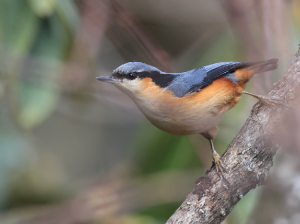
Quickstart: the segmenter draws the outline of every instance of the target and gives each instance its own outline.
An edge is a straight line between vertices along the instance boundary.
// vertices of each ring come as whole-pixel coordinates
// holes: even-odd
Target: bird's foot
[[[223,167],[220,156],[218,153],[214,152],[213,155],[213,161],[216,167],[217,171],[217,172],[220,176],[220,178],[227,184],[224,186],[229,185],[230,185],[226,178],[225,179],[224,173],[226,173],[226,169]]]
[[[213,157],[214,163],[216,166],[217,172],[219,172],[223,175],[225,171],[225,170],[222,165],[222,163],[220,157],[218,153],[213,153]]]

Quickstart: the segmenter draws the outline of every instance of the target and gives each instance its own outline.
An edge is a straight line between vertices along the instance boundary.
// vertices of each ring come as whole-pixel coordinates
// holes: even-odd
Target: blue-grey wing
[[[170,84],[166,89],[173,91],[177,97],[182,97],[188,94],[199,91],[209,85],[215,80],[223,76],[228,76],[228,78],[233,78],[233,74],[236,69],[241,67],[246,63],[242,62],[220,62],[218,63],[212,64],[200,67],[183,73],[177,76]]]
[[[188,93],[189,89],[191,89],[193,85],[197,84],[202,83],[207,74],[204,68],[202,67],[201,67],[193,70],[182,73],[177,76],[170,84],[167,88],[167,89],[172,91],[173,93],[174,91],[174,95],[178,97],[182,97]]]

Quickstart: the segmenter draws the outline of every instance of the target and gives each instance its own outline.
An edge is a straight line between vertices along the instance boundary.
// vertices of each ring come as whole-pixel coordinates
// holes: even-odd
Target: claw
[[[215,150],[213,144],[211,137],[209,140],[211,145],[212,153],[213,157],[213,161],[216,167],[217,171],[217,172],[220,176],[220,177],[224,182],[225,183],[224,185],[228,190],[228,186],[230,186],[229,182],[227,180],[224,175],[224,174],[226,171],[222,164],[220,156]]]
[[[222,167],[222,163],[220,157],[218,153],[213,153],[213,157],[214,163],[216,166],[217,171],[221,173],[223,176],[225,171],[226,172],[223,166]]]
[[[220,178],[227,184],[223,185],[227,188],[228,188],[227,185],[230,185],[228,181],[225,177],[224,174],[226,171],[222,164],[219,154],[217,152],[213,152],[213,161],[216,167],[218,175],[219,174],[220,174]]]

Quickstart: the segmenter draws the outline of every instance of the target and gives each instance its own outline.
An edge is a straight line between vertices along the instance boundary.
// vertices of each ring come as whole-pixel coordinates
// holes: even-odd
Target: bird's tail
[[[276,69],[278,65],[277,64],[278,60],[277,58],[273,58],[268,60],[260,62],[245,62],[238,65],[234,73],[235,73],[234,78],[235,76],[238,80],[238,85],[244,88],[245,88],[247,82],[256,74]]]
[[[255,73],[257,74],[276,69],[278,66],[277,64],[279,59],[277,58],[273,58],[265,61],[259,62],[254,62],[247,64],[249,65],[245,67],[249,69],[258,68],[257,72]]]

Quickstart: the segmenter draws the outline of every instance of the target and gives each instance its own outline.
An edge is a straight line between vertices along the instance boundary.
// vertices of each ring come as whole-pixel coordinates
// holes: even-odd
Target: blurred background
[[[248,91],[258,94],[266,94],[287,69],[294,58],[284,51],[297,52],[300,34],[300,0],[294,0],[125,0],[121,1],[113,0],[0,0],[0,200],[0,222],[9,224],[38,223],[71,224],[75,223],[88,224],[92,223],[119,224],[163,224],[169,218],[195,186],[195,181],[211,167],[212,159],[209,142],[200,135],[179,137],[162,132],[150,124],[128,97],[112,86],[95,80],[96,76],[110,75],[113,69],[129,61],[141,61],[169,72],[181,72],[207,64],[224,61],[257,61],[276,57],[280,58],[278,70],[254,77],[248,86]],[[271,177],[266,186],[253,190],[242,199],[223,223],[228,224],[264,223],[287,224],[300,224],[300,152],[296,142],[280,150],[276,155]],[[214,142],[217,151],[222,154],[245,122],[256,99],[243,95],[241,102],[224,116],[219,125],[218,135]]]

